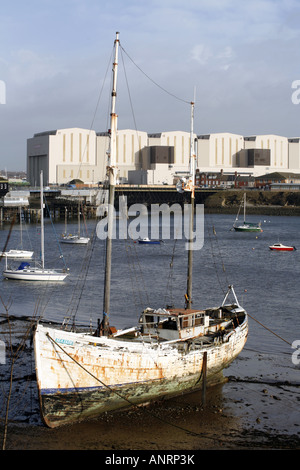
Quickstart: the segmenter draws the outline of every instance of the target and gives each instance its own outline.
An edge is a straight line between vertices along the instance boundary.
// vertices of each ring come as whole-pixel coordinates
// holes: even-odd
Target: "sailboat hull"
[[[261,227],[257,226],[253,226],[246,224],[245,225],[235,226],[233,227],[235,231],[240,232],[262,232],[262,231]]]
[[[54,282],[63,281],[68,275],[68,273],[49,270],[43,269],[37,269],[31,268],[33,269],[15,270],[4,270],[3,273],[4,278],[9,279],[15,280],[34,281],[45,281],[49,282],[53,281]]]
[[[134,342],[105,337],[97,337],[54,329],[38,324],[34,338],[37,381],[42,419],[47,426],[52,428],[96,417],[105,412],[145,403],[165,397],[169,397],[199,389],[202,385],[203,359],[205,351],[207,355],[207,386],[212,385],[218,382],[223,369],[229,365],[243,349],[247,336],[248,324],[247,320],[234,330],[226,341],[219,344],[203,347],[200,342],[195,344],[185,341],[175,345],[166,345],[154,343]]]
[[[91,238],[86,237],[72,236],[65,236],[67,237],[62,237],[60,241],[62,242],[60,243],[71,244],[78,244],[85,245],[89,243],[90,239]]]
[[[14,250],[12,249],[7,252],[3,252],[2,255],[3,256],[8,258],[17,259],[30,259],[32,258],[34,253],[33,251],[19,250]]]

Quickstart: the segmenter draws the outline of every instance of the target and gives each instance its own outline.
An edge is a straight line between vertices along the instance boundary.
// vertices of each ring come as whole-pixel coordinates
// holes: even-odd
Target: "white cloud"
[[[5,165],[3,155],[8,155],[13,167],[17,169],[18,165],[13,163],[15,158],[23,169],[26,165],[26,138],[39,131],[76,125],[89,126],[112,48],[115,32],[119,29],[121,43],[133,59],[153,80],[172,93],[185,99],[192,98],[195,85],[197,89],[197,105],[209,132],[226,125],[228,131],[236,132],[241,125],[247,133],[253,133],[252,122],[258,123],[258,110],[264,105],[265,113],[269,113],[268,123],[276,116],[283,129],[276,133],[297,135],[299,119],[294,117],[299,108],[294,106],[291,111],[290,84],[300,78],[297,59],[298,55],[300,6],[299,0],[255,0],[248,2],[233,0],[151,0],[147,2],[112,0],[57,0],[29,1],[13,0],[3,4],[0,14],[2,28],[0,32],[1,50],[0,54],[1,80],[6,82],[7,100],[0,108],[2,120],[0,128],[0,168]],[[189,109],[178,110],[178,103],[151,84],[132,67],[127,70],[137,125],[141,130],[152,131],[189,129]],[[118,95],[119,126],[132,127],[130,105],[122,103],[125,92]],[[122,90],[122,67],[120,67],[119,84]],[[96,130],[106,130],[99,124]],[[284,92],[286,83],[286,110]],[[289,117],[280,123],[283,115]]]
[[[10,74],[11,78],[15,84],[26,86],[37,82],[41,82],[46,79],[47,80],[51,79],[57,75],[57,74],[62,72],[61,68],[57,63],[56,59],[47,55],[43,56],[38,55],[36,52],[26,49],[21,49],[13,54],[13,59],[12,64],[10,67]]]
[[[192,48],[190,55],[190,59],[195,62],[199,65],[203,67],[207,66],[211,67],[216,70],[228,70],[233,61],[235,57],[234,51],[231,46],[226,46],[219,51],[215,51],[210,47],[203,44],[197,44]]]
[[[193,48],[190,55],[192,60],[196,61],[197,62],[201,65],[205,65],[212,56],[211,49],[203,44],[198,44],[193,47]]]

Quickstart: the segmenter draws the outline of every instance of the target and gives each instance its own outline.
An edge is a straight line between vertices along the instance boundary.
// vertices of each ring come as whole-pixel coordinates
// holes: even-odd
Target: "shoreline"
[[[264,205],[262,206],[254,206],[256,207],[247,206],[247,215],[276,216],[300,216],[300,206],[295,207],[279,206],[268,206]],[[229,214],[236,215],[238,209],[236,206],[228,207],[206,207],[204,204],[204,213],[209,214]]]
[[[227,406],[222,391],[223,384],[209,389],[207,395],[207,404],[203,408],[201,404],[201,392],[198,392],[164,401],[141,408],[112,413],[106,413],[96,420],[50,429],[41,424],[10,424],[7,432],[6,450],[96,450],[106,452],[112,451],[116,452],[121,451],[123,456],[125,451],[172,451],[189,450],[193,451],[206,450],[291,450],[300,449],[300,436],[295,434],[287,435],[278,430],[264,429],[256,419],[256,424],[251,422],[244,422],[244,417],[236,416]],[[238,394],[232,388],[230,400],[235,402],[238,408]],[[0,429],[2,438],[3,432],[3,425]]]

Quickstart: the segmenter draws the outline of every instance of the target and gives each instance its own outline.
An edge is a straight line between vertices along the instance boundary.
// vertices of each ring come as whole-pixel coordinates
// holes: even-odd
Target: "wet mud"
[[[299,371],[297,367],[281,368],[276,358],[276,373],[273,367],[274,357],[252,351],[246,347],[241,355],[225,373],[227,383],[207,389],[205,407],[202,402],[202,392],[184,395],[146,407],[119,412],[103,414],[99,419],[54,429],[50,429],[44,426],[40,416],[35,375],[31,334],[27,328],[29,319],[20,319],[8,328],[2,322],[2,338],[9,339],[10,327],[14,326],[14,334],[6,352],[7,359],[5,364],[1,364],[0,389],[0,436],[1,446],[8,450],[100,450],[104,451],[145,450],[245,450],[277,449],[291,450],[300,449],[300,413],[299,408],[300,394]],[[26,341],[20,343],[20,338],[24,336],[24,327],[27,333]],[[5,440],[5,420],[8,416],[8,421]],[[9,398],[8,415],[6,412]]]

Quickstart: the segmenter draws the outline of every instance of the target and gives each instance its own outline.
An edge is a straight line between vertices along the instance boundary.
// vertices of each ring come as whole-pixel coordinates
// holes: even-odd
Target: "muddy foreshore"
[[[104,452],[145,451],[178,451],[182,450],[195,452],[206,450],[293,450],[300,449],[300,441],[299,434],[289,435],[268,429],[260,426],[258,417],[254,423],[249,422],[247,426],[227,409],[219,385],[208,390],[206,407],[201,406],[201,392],[187,395],[185,400],[179,397],[147,407],[122,412],[105,414],[97,420],[54,429],[50,429],[42,425],[17,424],[9,423],[5,450],[99,450]],[[234,387],[231,394],[231,400],[235,401],[237,407],[239,402],[238,393],[235,397]],[[3,426],[0,426],[1,436],[3,432]]]

